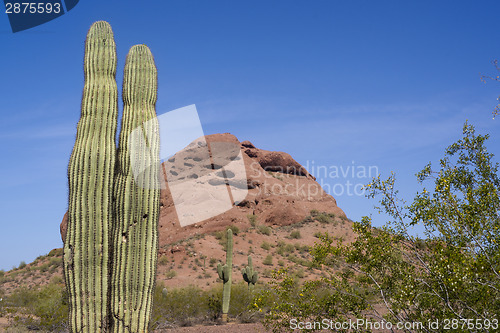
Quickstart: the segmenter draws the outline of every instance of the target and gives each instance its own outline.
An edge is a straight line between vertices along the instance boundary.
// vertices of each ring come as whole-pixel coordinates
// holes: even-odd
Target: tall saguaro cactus
[[[64,272],[70,303],[70,324],[73,332],[103,332],[107,326],[109,259],[109,245],[110,227],[112,223],[112,187],[114,175],[116,147],[115,142],[118,109],[117,105],[116,64],[116,49],[112,30],[108,23],[102,21],[94,23],[88,32],[85,47],[84,67],[85,79],[81,108],[81,117],[77,126],[77,134],[68,169],[69,195],[67,232],[64,247]]]
[[[123,89],[124,112],[118,150],[115,143],[117,120],[116,49],[111,28],[107,22],[100,21],[93,24],[87,35],[84,63],[85,80],[80,119],[77,129],[77,137],[68,168],[69,190],[68,222],[64,248],[64,274],[70,301],[70,319],[71,331],[80,333],[109,332],[146,332],[152,308],[152,300],[157,262],[159,203],[160,188],[159,179],[159,131],[155,108],[157,93],[157,73],[152,54],[145,45],[137,45],[131,48],[126,60]]]
[[[258,273],[253,269],[252,258],[250,254],[248,257],[248,264],[243,270],[242,268],[242,273],[244,281],[247,282],[249,290],[252,292],[258,279]]]
[[[223,282],[223,293],[222,316],[222,320],[225,322],[229,320],[227,316],[229,309],[232,279],[232,266],[233,244],[233,237],[232,230],[228,227],[227,232],[226,262],[225,265],[218,264],[217,269],[219,277]]]
[[[159,215],[159,131],[155,108],[157,89],[157,73],[152,54],[145,45],[136,45],[131,48],[127,57],[124,72],[123,94],[124,112],[118,148],[117,163],[115,178],[115,224],[113,230],[113,264],[111,284],[111,313],[113,317],[113,332],[146,332],[152,307],[152,298],[155,279],[158,244],[158,235],[157,226]]]

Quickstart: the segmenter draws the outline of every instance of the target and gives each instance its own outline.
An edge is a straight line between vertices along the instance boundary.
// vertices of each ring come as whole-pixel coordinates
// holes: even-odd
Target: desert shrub
[[[193,286],[177,289],[169,289],[166,296],[162,291],[164,287],[160,282],[155,288],[153,310],[151,324],[154,328],[158,328],[167,327],[172,324],[180,326],[190,326],[197,323],[207,312],[207,308],[206,303],[202,301],[204,292],[200,288]]]
[[[176,275],[177,277],[177,272],[174,270],[170,270],[166,272],[165,275],[165,276],[167,279],[171,279],[175,277]]]
[[[247,284],[241,281],[240,283],[232,285],[231,290],[231,294],[229,314],[230,317],[239,319],[241,321],[246,323],[255,321],[252,311],[249,311],[249,307],[251,304],[252,299],[252,295],[248,288]]]
[[[49,270],[50,266],[50,264],[48,263],[44,263],[44,264],[38,267],[38,269],[42,272],[47,272]]]
[[[226,229],[227,232],[227,229],[231,229],[233,233],[233,235],[238,235],[239,231],[239,228],[237,226],[233,225],[232,225],[227,228]]]
[[[267,242],[265,241],[261,244],[261,248],[267,251],[269,251],[271,249],[271,245]]]
[[[217,259],[212,257],[211,257],[209,261],[209,266],[211,267],[215,267],[213,266],[217,263]]]
[[[17,313],[22,314],[16,317],[15,321],[16,325],[29,327],[30,330],[43,330],[53,332],[62,332],[66,330],[68,326],[67,317],[68,319],[68,298],[64,284],[51,283],[39,289],[30,289],[23,287],[16,289],[5,301],[10,308],[17,308]]]
[[[266,265],[273,265],[273,257],[270,253],[263,261],[263,264]]]
[[[168,264],[169,262],[167,257],[162,255],[158,259],[158,265],[163,266]]]
[[[340,261],[343,268],[336,273],[327,275],[327,271],[322,271],[323,279],[296,286],[294,279],[284,272],[275,275],[272,282],[274,294],[279,298],[267,312],[266,327],[277,331],[289,329],[292,318],[298,321],[332,319],[337,322],[352,321],[369,321],[376,317],[403,324],[447,321],[460,323],[466,318],[500,318],[499,242],[500,180],[497,163],[492,160],[493,154],[488,153],[484,144],[489,136],[476,135],[473,127],[465,124],[463,130],[464,137],[447,148],[436,169],[429,163],[416,175],[419,182],[430,181],[429,187],[425,187],[415,194],[413,201],[409,202],[400,197],[395,185],[396,179],[393,173],[385,180],[378,175],[366,187],[369,199],[381,195],[378,211],[388,214],[388,221],[383,227],[373,227],[371,217],[365,216],[352,226],[357,240],[348,244],[334,242],[334,238],[325,233],[310,251],[314,262],[333,268]],[[466,327],[459,324],[451,331],[494,331],[489,327]],[[425,228],[425,239],[420,239],[410,234],[410,229],[417,224]],[[428,332],[425,326],[407,332]],[[445,332],[442,327],[434,331]],[[332,216],[322,216],[325,221]]]
[[[218,319],[221,315],[222,311],[222,287],[218,286],[213,288],[207,292],[205,298],[207,305],[207,316],[208,320],[214,321]]]
[[[295,250],[295,246],[291,244],[286,244],[283,248],[284,252],[287,253],[293,253]]]
[[[276,253],[283,256],[287,256],[289,254],[294,252],[295,250],[295,246],[292,244],[287,244],[286,242],[282,241],[278,241]]]
[[[313,281],[307,281],[301,284],[299,279],[295,276],[292,276],[287,268],[283,268],[272,272],[273,279],[268,288],[262,290],[254,296],[252,305],[265,313],[264,325],[275,332],[288,332],[290,329],[290,319],[296,319],[299,321],[309,321],[316,318],[318,312],[330,318],[334,318],[347,321],[345,314],[349,313],[351,307],[356,306],[360,307],[366,304],[351,291],[352,289],[348,284],[344,285],[331,283],[325,280]]]
[[[235,226],[230,226],[224,231],[216,231],[214,235],[217,240],[219,240],[219,244],[222,246],[224,251],[226,251],[227,247],[227,229],[231,229],[234,235],[237,235],[239,231],[239,228]]]
[[[303,268],[299,268],[293,272],[296,277],[301,279],[304,278],[305,275],[304,270]]]
[[[18,267],[20,269],[22,269],[26,267],[27,266],[25,262],[26,261],[21,261]]]
[[[295,230],[291,232],[289,236],[290,238],[295,239],[300,239],[301,237],[300,231],[299,230]]]
[[[61,266],[62,268],[62,258],[60,257],[51,257],[49,261],[49,265],[52,266],[60,267]]]
[[[200,267],[203,266],[203,265],[199,259],[197,258],[194,259],[194,264]]]
[[[167,293],[163,293],[164,285],[160,282],[155,288],[152,319],[151,324],[152,329],[164,328],[178,326],[188,326],[216,321],[220,318],[222,307],[222,284],[219,284],[212,288],[205,291],[195,286],[191,286],[177,289],[169,289]],[[231,286],[231,296],[229,312],[229,316],[243,322],[249,322],[254,320],[255,316],[248,309],[252,301],[252,296],[249,291],[246,283],[241,282]]]
[[[63,284],[64,282],[64,280],[62,276],[56,275],[52,277],[50,281],[51,284]]]
[[[216,239],[220,241],[221,240],[225,237],[225,233],[222,231],[216,231],[214,234],[214,236]]]
[[[316,220],[321,223],[326,224],[334,223],[333,222],[333,218],[336,216],[332,214],[322,213],[315,217],[315,221]]]
[[[296,242],[298,243],[294,243],[294,246],[297,251],[302,252],[308,248],[308,246],[303,247],[300,243]]]
[[[249,215],[251,214],[247,215],[248,221],[249,219],[250,224],[252,227],[256,227],[257,223],[257,216],[255,215]]]
[[[268,236],[271,235],[271,228],[269,226],[261,225],[258,228],[258,232],[260,233]]]

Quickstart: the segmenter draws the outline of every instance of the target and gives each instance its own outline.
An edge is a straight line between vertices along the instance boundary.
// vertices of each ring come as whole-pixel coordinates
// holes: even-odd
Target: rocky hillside
[[[162,164],[164,187],[161,192],[161,215],[159,223],[160,241],[158,280],[164,281],[167,286],[176,287],[194,284],[205,288],[217,283],[216,264],[225,259],[224,244],[224,230],[230,226],[235,232],[234,257],[235,273],[246,264],[248,254],[252,254],[255,268],[260,272],[260,283],[268,281],[272,268],[289,265],[301,278],[311,278],[323,273],[307,267],[308,249],[317,240],[318,232],[326,231],[349,242],[353,237],[350,222],[333,197],[324,192],[313,176],[287,153],[268,151],[257,148],[249,141],[239,142],[235,136],[227,133],[210,135],[194,141]],[[61,250],[54,250],[25,267],[5,273],[0,287],[7,293],[22,284],[30,286],[43,284],[53,279],[59,280],[62,275]],[[66,229],[66,215],[61,224],[61,236],[64,237]],[[235,281],[242,280],[240,275]]]
[[[231,133],[209,135],[195,141],[162,164],[164,181],[161,197],[161,209],[159,225],[161,247],[195,235],[205,234],[219,230],[231,225],[243,229],[250,227],[248,215],[254,215],[262,224],[280,226],[296,223],[305,218],[312,209],[334,214],[340,217],[346,217],[345,213],[338,207],[334,198],[325,192],[309,173],[287,153],[261,150],[248,141],[241,142]],[[207,218],[199,222],[182,226],[175,206],[179,206],[183,213],[205,211],[207,216],[222,211],[222,213]],[[225,193],[225,187],[229,187],[233,197],[244,194],[239,200],[225,201],[226,197],[218,195],[222,186]],[[61,234],[63,238],[66,230],[66,215],[61,224]],[[242,157],[243,170],[233,163]],[[238,173],[230,170],[243,171],[243,176],[236,179]],[[174,196],[170,191],[170,187],[175,188]],[[186,218],[182,215],[181,220],[194,221]]]

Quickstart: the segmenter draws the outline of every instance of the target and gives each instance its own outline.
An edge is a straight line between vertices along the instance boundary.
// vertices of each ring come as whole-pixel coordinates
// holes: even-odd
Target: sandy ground
[[[0,318],[0,332],[6,330],[4,329],[8,326],[8,322],[7,318],[1,317]]]
[[[168,329],[158,330],[154,332],[161,333],[186,333],[190,332],[205,333],[221,333],[225,332],[230,333],[270,333],[271,331],[265,329],[263,325],[259,323],[243,324],[234,323],[230,323],[225,325],[209,326],[197,326],[187,327]]]
[[[202,326],[196,326],[186,327],[167,329],[155,330],[154,333],[186,333],[190,332],[203,333],[221,333],[225,332],[230,333],[270,333],[271,331],[265,329],[261,323],[242,324],[234,323],[229,323],[224,325]],[[7,318],[0,317],[0,332],[5,332],[8,326],[8,322]]]

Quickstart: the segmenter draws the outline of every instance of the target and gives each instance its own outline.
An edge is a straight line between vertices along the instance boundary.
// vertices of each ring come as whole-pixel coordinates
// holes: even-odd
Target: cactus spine
[[[118,109],[117,104],[118,93],[115,79],[116,73],[116,48],[111,28],[107,22],[100,21],[93,24],[88,32],[85,44],[84,68],[85,80],[81,108],[81,117],[77,126],[77,136],[68,167],[69,196],[67,233],[64,245],[64,274],[69,296],[70,325],[73,332],[103,332],[107,326],[109,259],[109,245],[110,227],[112,223],[112,186],[114,174],[116,147],[115,142]]]
[[[118,148],[115,178],[115,224],[113,228],[113,266],[111,280],[111,313],[113,317],[113,332],[146,332],[152,308],[152,301],[155,278],[158,246],[158,228],[160,187],[159,182],[159,131],[155,108],[157,93],[157,73],[152,54],[145,45],[136,45],[131,48],[127,57],[124,72],[123,95],[124,111]]]
[[[126,60],[123,89],[124,111],[118,151],[115,142],[117,122],[116,48],[111,28],[107,22],[100,21],[93,24],[88,32],[85,47],[84,67],[85,79],[80,118],[77,128],[77,136],[68,167],[69,195],[67,235],[64,244],[64,274],[69,296],[69,315],[71,331],[80,333],[109,332],[146,332],[151,312],[158,248],[159,188],[159,132],[155,109],[157,90],[157,72],[151,52],[145,45],[138,45],[131,48]]]
[[[242,268],[242,273],[244,281],[247,282],[249,290],[252,292],[258,279],[258,273],[254,271],[252,263],[252,258],[249,254],[248,259],[248,266],[246,266],[243,270]]]
[[[222,321],[227,322],[228,320],[227,316],[229,308],[231,290],[232,278],[232,266],[233,244],[233,235],[232,230],[228,228],[227,231],[227,237],[226,260],[226,264],[224,265],[218,264],[217,269],[219,277],[223,282],[223,292],[222,315]]]

